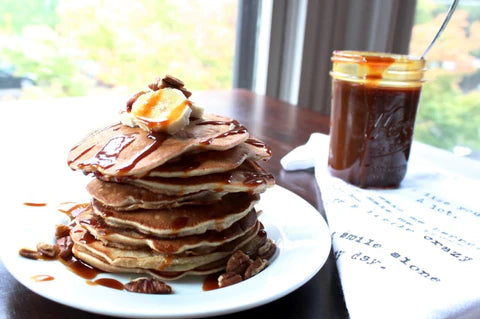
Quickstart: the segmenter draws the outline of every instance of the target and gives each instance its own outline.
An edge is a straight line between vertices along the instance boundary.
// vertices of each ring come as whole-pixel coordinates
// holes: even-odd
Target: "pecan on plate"
[[[169,294],[173,292],[170,286],[164,282],[154,278],[139,277],[125,284],[125,289],[131,292],[149,294]]]
[[[253,262],[248,255],[246,255],[243,251],[239,250],[236,250],[228,260],[226,266],[226,273],[231,272],[237,274],[242,275],[248,267]]]
[[[63,237],[68,236],[71,229],[71,227],[67,225],[62,224],[58,224],[56,225],[55,234],[55,238],[58,239]]]
[[[241,275],[231,272],[226,272],[218,277],[218,285],[220,288],[232,285],[240,282],[243,280]]]
[[[56,245],[58,252],[58,256],[64,259],[69,258],[72,254],[72,252],[73,242],[70,236],[66,236],[58,239],[57,238]]]
[[[25,248],[23,248],[19,250],[19,255],[21,255],[23,257],[31,259],[37,259],[41,256],[40,255],[39,253],[40,252]]]
[[[247,279],[250,278],[256,275],[267,267],[269,264],[268,260],[259,258],[257,258],[247,269],[245,272],[244,276],[246,280]]]
[[[37,245],[37,250],[41,255],[51,258],[57,257],[56,256],[58,252],[58,248],[54,245],[42,242],[39,242]]]
[[[271,239],[267,239],[267,240],[264,245],[260,246],[257,251],[257,255],[259,258],[266,259],[270,259],[274,254],[276,250],[276,246]]]

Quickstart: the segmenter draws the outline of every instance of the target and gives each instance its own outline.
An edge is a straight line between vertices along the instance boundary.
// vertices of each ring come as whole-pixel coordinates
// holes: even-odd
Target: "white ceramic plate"
[[[264,224],[269,237],[274,240],[279,249],[273,259],[270,266],[258,275],[239,284],[206,292],[202,290],[203,277],[188,277],[169,283],[175,293],[168,295],[153,295],[130,293],[100,286],[91,286],[86,284],[86,280],[74,274],[58,261],[39,261],[26,259],[18,255],[18,249],[25,247],[35,248],[37,241],[53,242],[54,224],[64,221],[67,218],[56,210],[56,203],[49,203],[44,207],[32,207],[17,203],[11,225],[4,234],[2,256],[3,264],[17,280],[36,293],[59,303],[90,312],[121,317],[152,318],[164,318],[201,317],[225,314],[252,308],[275,300],[291,292],[301,286],[318,272],[327,259],[331,244],[327,225],[318,211],[297,195],[276,185],[263,194],[257,209],[263,211],[260,219]],[[129,275],[99,274],[97,278],[107,277],[116,279],[124,283],[131,279]],[[53,281],[37,282],[30,278],[35,275],[49,275],[55,277]]]

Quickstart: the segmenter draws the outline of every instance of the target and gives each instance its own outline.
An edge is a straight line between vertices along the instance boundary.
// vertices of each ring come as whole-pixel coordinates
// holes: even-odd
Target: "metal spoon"
[[[432,47],[443,31],[447,25],[453,14],[458,3],[458,0],[453,0],[453,1],[448,11],[444,21],[439,30],[429,45],[423,53],[421,57],[421,59],[423,59]]]

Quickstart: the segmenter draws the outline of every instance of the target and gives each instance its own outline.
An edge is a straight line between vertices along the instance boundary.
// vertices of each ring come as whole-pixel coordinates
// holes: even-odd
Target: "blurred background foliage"
[[[107,94],[129,94],[142,88],[156,76],[169,73],[183,79],[190,90],[223,89],[231,88],[236,34],[237,0],[192,0],[186,1],[164,0],[1,0],[0,5],[0,68],[14,66],[15,75],[34,74],[36,84],[22,88],[20,95],[13,97],[26,99]],[[428,56],[427,81],[424,86],[415,131],[415,139],[449,150],[459,146],[476,151],[480,151],[480,0],[468,0],[460,3],[448,27]],[[418,0],[410,49],[411,54],[420,55],[438,29],[450,4],[449,0]],[[0,99],[12,98],[7,95]]]
[[[167,73],[174,75],[185,81],[191,90],[231,88],[235,37],[237,0],[191,0],[187,2],[171,0],[133,0],[129,1],[109,0],[1,0],[0,12],[0,62],[14,65],[16,74],[34,73],[36,78],[36,85],[23,90],[21,98],[33,98],[86,95],[137,91],[152,81],[155,76]]]
[[[459,4],[448,26],[436,44],[427,56],[428,69],[417,116],[415,131],[415,139],[443,148],[450,150],[466,148],[477,153],[480,149],[480,1],[464,1]],[[436,33],[442,22],[451,1],[417,0],[416,16],[410,46],[410,54],[419,56]]]

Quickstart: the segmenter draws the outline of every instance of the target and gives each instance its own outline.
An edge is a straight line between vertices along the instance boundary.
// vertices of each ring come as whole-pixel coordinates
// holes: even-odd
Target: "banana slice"
[[[190,116],[190,117],[197,118],[201,118],[204,112],[204,109],[201,107],[197,105],[193,102],[192,102],[191,106],[192,112]]]
[[[174,134],[182,129],[189,124],[189,120],[190,116],[201,117],[203,110],[197,106],[193,106],[191,101],[189,101],[181,91],[173,88],[165,88],[155,91],[150,91],[139,96],[132,106],[130,112],[123,113],[122,123],[129,126],[138,126],[144,130],[158,132],[165,132],[170,134]]]

